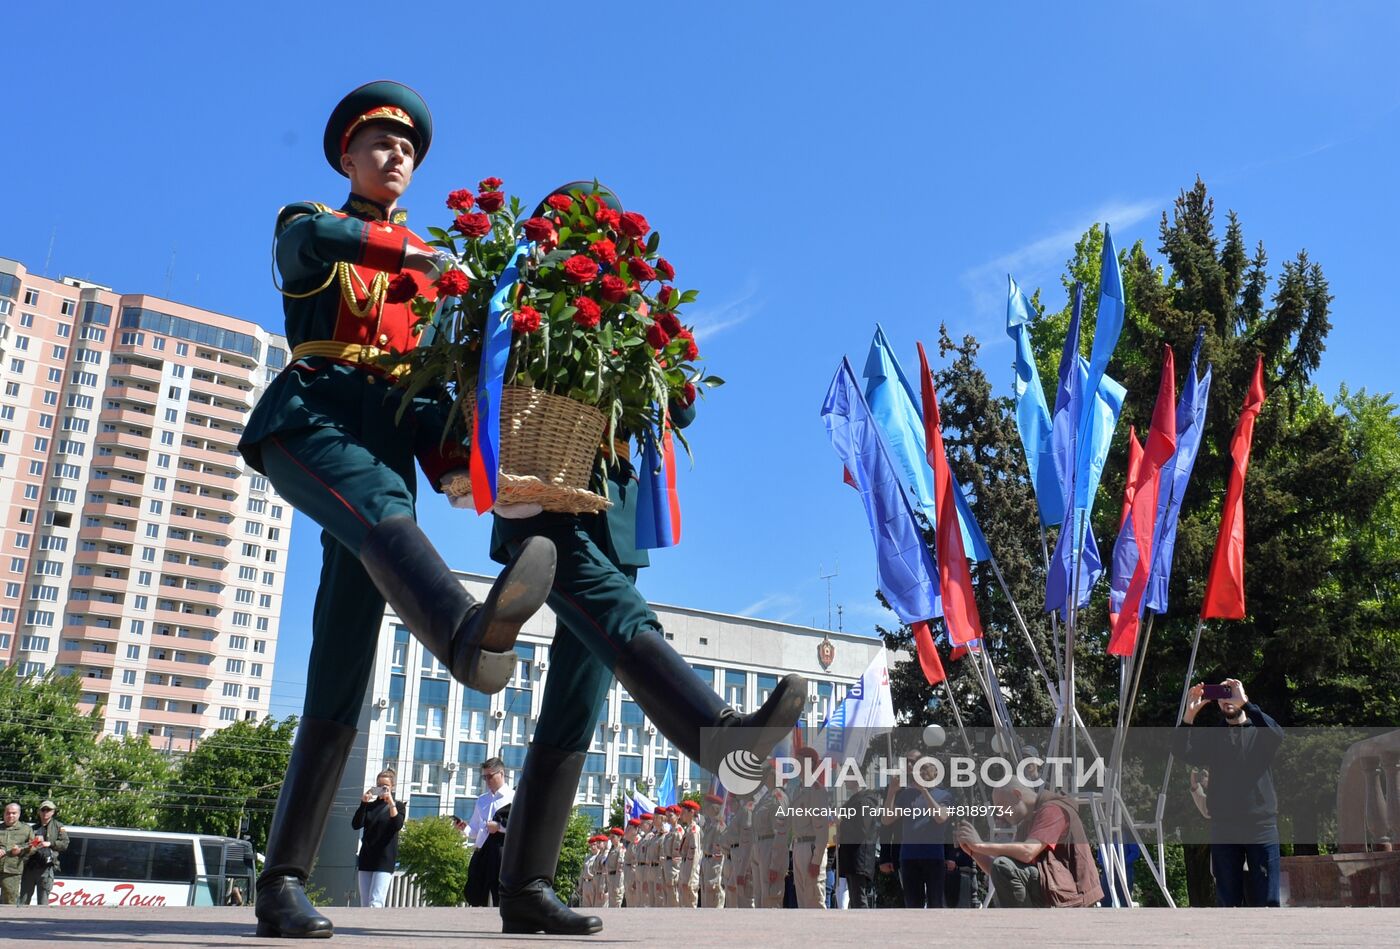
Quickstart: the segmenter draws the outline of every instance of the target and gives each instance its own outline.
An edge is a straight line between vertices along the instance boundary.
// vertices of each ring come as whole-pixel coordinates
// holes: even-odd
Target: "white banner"
[[[100,880],[58,877],[54,881],[49,905],[68,907],[110,906],[131,907],[185,906],[190,902],[190,884],[141,882],[137,883],[112,880]]]

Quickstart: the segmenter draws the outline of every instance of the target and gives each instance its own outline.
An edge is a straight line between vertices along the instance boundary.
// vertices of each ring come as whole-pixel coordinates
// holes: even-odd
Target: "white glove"
[[[457,496],[449,494],[446,496],[451,507],[455,509],[474,510],[474,503],[471,495],[467,495]]]
[[[493,512],[498,516],[509,519],[526,519],[540,514],[543,509],[539,503],[504,503],[497,501],[493,507]]]

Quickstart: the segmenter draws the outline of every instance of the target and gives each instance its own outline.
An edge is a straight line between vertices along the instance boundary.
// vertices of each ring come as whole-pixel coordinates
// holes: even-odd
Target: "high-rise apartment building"
[[[0,665],[17,664],[23,674],[68,673],[84,679],[80,708],[103,707],[106,734],[146,734],[158,745],[178,750],[224,724],[268,712],[293,510],[238,456],[236,445],[257,396],[288,359],[286,340],[253,323],[143,294],[126,294],[73,278],[40,278],[15,261],[0,258],[0,585]]]

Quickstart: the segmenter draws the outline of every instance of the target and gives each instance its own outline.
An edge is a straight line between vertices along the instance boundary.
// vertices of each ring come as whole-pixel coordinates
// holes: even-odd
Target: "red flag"
[[[929,685],[936,685],[942,682],[946,676],[939,654],[933,640],[930,628],[926,621],[918,621],[911,626],[917,657]]]
[[[962,540],[951,474],[941,433],[941,423],[936,400],[936,393],[923,345],[919,342],[923,412],[927,457],[934,474],[936,548],[944,618],[951,644],[959,645],[981,637],[982,630],[974,596],[970,571]]]
[[[849,469],[843,466],[843,482],[859,491],[860,487],[855,480]]]
[[[1131,511],[1137,481],[1140,471],[1144,449],[1137,437],[1135,427],[1130,427],[1130,438],[1124,498],[1120,520],[1119,531],[1121,531]]]
[[[1176,401],[1173,350],[1165,345],[1159,389],[1152,420],[1140,463],[1131,506],[1132,529],[1138,553],[1138,557],[1122,606],[1114,623],[1107,651],[1110,655],[1132,656],[1135,649],[1143,598],[1151,570],[1152,543],[1155,529],[1161,469],[1170,461],[1176,450]]]
[[[1243,490],[1251,452],[1254,423],[1265,402],[1262,359],[1261,355],[1257,360],[1253,376],[1231,444],[1232,468],[1229,478],[1216,547],[1201,610],[1201,618],[1243,619],[1245,613],[1244,590],[1244,521]]]
[[[1135,427],[1130,427],[1129,453],[1125,483],[1124,498],[1118,531],[1120,536],[1131,512],[1143,455],[1143,447],[1136,435]],[[1115,571],[1113,578],[1114,590],[1119,582],[1123,582],[1122,577],[1117,571],[1119,567],[1118,549],[1116,544],[1112,566]],[[1114,598],[1110,595],[1109,608],[1110,630],[1117,625],[1119,613],[1113,608]]]

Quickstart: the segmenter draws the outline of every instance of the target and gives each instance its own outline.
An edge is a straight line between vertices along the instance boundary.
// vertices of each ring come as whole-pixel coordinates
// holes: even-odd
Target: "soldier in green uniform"
[[[647,561],[636,543],[637,486],[629,466],[613,466],[605,486],[614,507],[604,514],[581,515],[547,512],[526,516],[498,510],[493,529],[492,557],[504,563],[534,538],[549,538],[558,553],[558,563],[548,602],[560,620],[551,651],[551,668],[568,674],[551,674],[546,683],[540,715],[516,791],[512,813],[526,813],[523,832],[508,833],[500,873],[503,930],[510,933],[590,934],[602,929],[600,918],[573,913],[553,894],[552,885],[562,841],[596,722],[615,676],[654,725],[687,756],[713,774],[725,753],[742,749],[764,756],[790,731],[805,705],[807,686],[802,676],[786,675],[761,708],[745,716],[730,707],[703,682],[664,637],[661,625],[634,584],[636,569]],[[672,423],[681,428],[690,422],[693,405],[671,405]],[[591,185],[574,182],[558,191],[591,190]],[[601,193],[602,200],[621,210],[613,194]],[[619,446],[621,459],[629,456],[628,446]]]
[[[3,810],[3,823],[0,827],[0,905],[17,906],[22,884],[22,871],[32,838],[32,829],[30,825],[19,820],[21,806],[17,803],[8,803]]]
[[[313,203],[290,204],[277,215],[274,252],[292,357],[255,407],[239,446],[249,466],[267,475],[280,494],[322,526],[323,565],[316,599],[304,710],[267,844],[267,859],[256,893],[259,936],[331,936],[332,924],[313,909],[303,891],[354,736],[386,602],[459,682],[488,693],[504,687],[515,665],[514,642],[522,624],[542,605],[553,574],[554,553],[549,542],[524,538],[483,604],[467,594],[415,522],[416,457],[433,485],[467,464],[461,448],[442,445],[444,409],[441,397],[419,397],[401,417],[394,357],[415,347],[414,317],[407,303],[416,292],[431,298],[443,258],[405,227],[398,201],[431,145],[432,118],[419,95],[397,82],[379,81],[355,89],[332,111],[324,136],[325,157],[336,171],[350,179],[351,196],[339,211]]]

